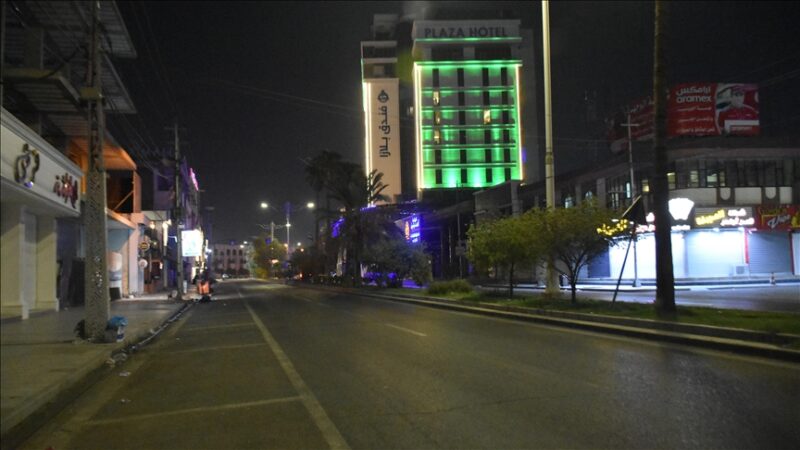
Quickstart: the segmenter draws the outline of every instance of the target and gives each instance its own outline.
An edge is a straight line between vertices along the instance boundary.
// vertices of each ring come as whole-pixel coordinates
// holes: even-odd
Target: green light
[[[425,38],[415,39],[415,42],[426,43],[442,43],[446,42],[451,43],[457,43],[461,42],[465,43],[490,41],[493,42],[521,42],[521,37],[466,37],[464,38]]]
[[[482,87],[478,88],[472,87],[467,88],[465,87],[460,88],[448,87],[424,87],[420,90],[427,95],[428,94],[438,90],[442,95],[462,92],[481,95],[484,91],[495,92],[499,92],[508,91],[511,95],[515,90],[513,86],[500,87],[496,86],[494,87]]]
[[[429,68],[453,68],[451,67],[460,68],[474,67],[476,66],[482,68],[504,68],[522,66],[522,60],[465,60],[463,61],[416,61],[415,64],[422,67]]]

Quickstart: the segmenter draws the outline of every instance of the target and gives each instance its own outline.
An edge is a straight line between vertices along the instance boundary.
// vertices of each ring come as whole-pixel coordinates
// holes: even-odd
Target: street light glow
[[[268,208],[269,204],[265,202],[261,202],[260,205],[261,208],[264,209]]]
[[[314,209],[315,207],[315,203],[313,202],[308,202],[306,206],[307,206],[308,209]]]

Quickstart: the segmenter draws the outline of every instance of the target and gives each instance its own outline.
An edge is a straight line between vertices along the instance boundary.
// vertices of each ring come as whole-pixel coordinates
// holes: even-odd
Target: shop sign
[[[761,206],[757,207],[756,224],[756,228],[764,230],[795,230],[800,229],[800,205],[783,205],[781,206]]]
[[[694,225],[701,228],[720,227],[749,227],[755,225],[755,218],[752,213],[752,208],[748,207],[743,207],[739,208],[696,208],[695,213]]]
[[[409,218],[404,220],[404,231],[405,237],[408,242],[414,243],[418,243],[420,240],[420,227],[421,223],[420,216],[415,214]]]

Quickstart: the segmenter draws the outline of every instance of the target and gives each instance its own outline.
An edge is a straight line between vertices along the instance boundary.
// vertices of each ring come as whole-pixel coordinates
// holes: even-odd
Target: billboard
[[[756,136],[760,133],[758,88],[756,84],[734,83],[684,83],[672,87],[669,92],[667,102],[667,136],[671,138],[686,136],[714,136],[723,135]],[[619,152],[627,149],[627,111],[631,113],[631,134],[634,141],[650,140],[653,136],[654,111],[652,97],[647,97],[633,102],[606,122],[608,139],[613,152]]]
[[[199,230],[181,230],[182,246],[182,257],[194,257],[201,256],[203,247],[203,233]]]
[[[366,169],[368,174],[373,170],[383,173],[382,182],[388,187],[382,192],[389,197],[391,202],[401,194],[399,130],[400,132],[399,115],[399,79],[393,79],[373,79],[365,80],[363,84],[363,90],[366,121]]]

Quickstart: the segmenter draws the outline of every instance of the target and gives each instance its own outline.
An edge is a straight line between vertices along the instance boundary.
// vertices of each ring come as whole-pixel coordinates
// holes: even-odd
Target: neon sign
[[[421,231],[421,220],[419,215],[413,215],[409,218],[404,220],[404,231],[406,240],[412,243],[417,243],[420,241]]]
[[[711,209],[697,208],[695,220],[695,225],[700,227],[709,226],[732,227],[755,226],[755,217],[753,217],[751,209],[742,207],[738,209],[727,209],[722,208],[715,210]]]

